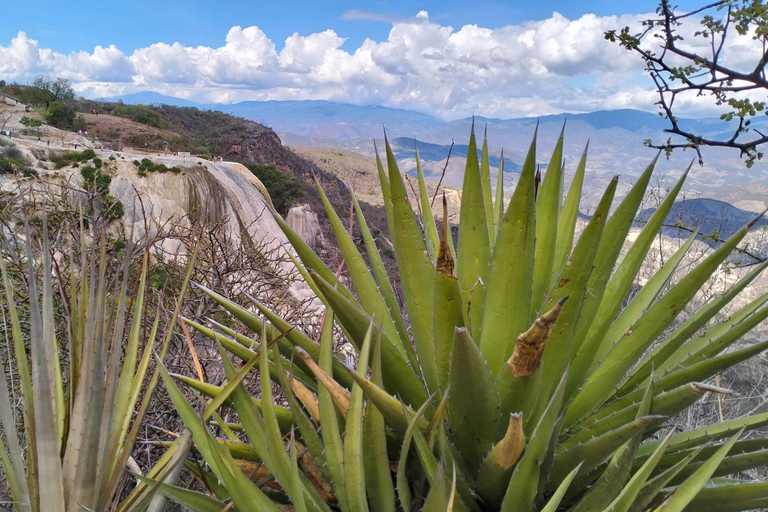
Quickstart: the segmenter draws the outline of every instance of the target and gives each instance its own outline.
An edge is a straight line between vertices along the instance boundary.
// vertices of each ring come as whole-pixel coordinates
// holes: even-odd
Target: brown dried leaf
[[[302,350],[298,351],[309,367],[312,372],[321,384],[325,386],[342,412],[346,414],[349,408],[350,392],[342,386],[318,366],[306,352]]]
[[[320,423],[320,417],[318,401],[317,397],[305,386],[292,375],[291,376],[291,386],[295,395],[300,400],[314,420],[315,422]]]
[[[553,326],[560,314],[563,305],[568,298],[567,296],[560,299],[554,307],[535,321],[533,325],[516,339],[514,352],[507,364],[514,377],[521,377],[530,375],[539,367],[547,341]]]

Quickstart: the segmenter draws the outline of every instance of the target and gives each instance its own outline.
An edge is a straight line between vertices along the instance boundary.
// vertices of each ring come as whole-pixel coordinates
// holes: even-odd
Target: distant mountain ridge
[[[743,210],[723,201],[706,198],[696,198],[676,201],[673,206],[665,221],[666,226],[662,231],[666,236],[688,238],[692,229],[698,228],[700,234],[707,235],[715,234],[723,240],[728,238],[757,216],[754,212]],[[638,223],[641,225],[649,220],[657,208],[649,208],[641,211],[637,217]],[[762,217],[754,224],[752,230],[768,224],[768,219]],[[713,239],[710,245],[716,245]]]
[[[655,114],[634,110],[599,111],[590,113],[546,115],[534,118],[501,119],[481,116],[447,121],[426,113],[378,106],[360,106],[312,100],[247,102],[228,104],[200,104],[152,93],[140,93],[121,97],[125,103],[163,103],[194,107],[203,110],[217,110],[253,120],[272,128],[286,145],[317,146],[351,150],[373,156],[373,138],[382,145],[385,126],[390,140],[407,139],[412,142],[399,144],[399,158],[406,159],[401,169],[405,172],[415,169],[415,160],[407,154],[414,138],[418,140],[427,179],[439,179],[451,144],[455,143],[445,178],[446,183],[461,187],[466,155],[466,146],[473,121],[479,138],[487,126],[490,152],[498,158],[503,147],[505,157],[512,165],[504,167],[508,173],[523,162],[535,131],[537,135],[537,160],[545,169],[557,140],[565,126],[564,160],[567,184],[588,142],[589,148],[585,186],[587,202],[598,202],[597,191],[602,190],[614,175],[621,175],[618,195],[623,195],[658,152],[644,145],[645,140],[663,141],[668,138],[666,121]],[[686,189],[706,195],[755,182],[768,185],[768,165],[759,161],[748,170],[736,151],[718,148],[702,148],[704,167],[695,164],[687,180]],[[668,187],[697,156],[694,152],[677,150],[669,159],[660,158],[657,172],[661,186]],[[708,137],[725,137],[727,124],[717,119],[704,120],[682,119],[680,124]],[[511,187],[515,180],[505,181],[505,188]]]

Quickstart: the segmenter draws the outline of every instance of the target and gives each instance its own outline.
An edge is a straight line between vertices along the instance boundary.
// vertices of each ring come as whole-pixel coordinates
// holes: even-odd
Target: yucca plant
[[[15,510],[29,512],[63,512],[116,510],[124,485],[125,469],[160,375],[147,379],[161,316],[158,310],[151,325],[144,324],[149,314],[146,304],[149,251],[144,254],[137,273],[138,281],[131,278],[131,243],[116,262],[108,250],[104,226],[90,219],[91,233],[80,213],[79,240],[71,240],[66,250],[57,250],[58,261],[53,261],[46,214],[42,218],[42,235],[33,236],[27,219],[19,241],[2,233],[6,249],[0,260],[4,303],[8,316],[10,336],[5,339],[13,358],[0,364],[0,423],[5,433],[0,445],[0,459]],[[163,499],[152,500],[157,488],[140,484],[118,510],[163,510]],[[161,480],[174,475],[189,445],[184,437],[149,474]],[[6,364],[19,375],[14,380],[21,392],[12,397],[7,385]],[[19,399],[22,405],[20,422],[14,415],[14,404]],[[165,355],[170,339],[170,330],[158,353]],[[19,274],[13,275],[6,260],[19,264]],[[65,260],[69,262],[69,272],[61,272]],[[20,296],[24,307],[16,308]],[[117,267],[108,274],[107,266]]]
[[[563,199],[562,134],[540,185],[536,177],[536,135],[508,207],[504,212],[500,168],[496,199],[492,200],[487,142],[478,161],[474,132],[470,138],[458,229],[458,246],[454,249],[444,208],[442,230],[435,223],[419,166],[418,179],[422,218],[418,218],[408,199],[403,178],[387,143],[388,173],[376,158],[405,306],[402,313],[360,208],[352,197],[367,252],[367,263],[323,194],[331,224],[348,269],[354,293],[276,216],[298,255],[296,265],[327,307],[320,345],[254,299],[256,314],[207,289],[207,293],[256,334],[253,340],[228,327],[187,323],[218,342],[229,381],[222,387],[162,371],[165,385],[212,473],[197,468],[199,480],[207,482],[208,496],[163,485],[160,490],[196,510],[278,510],[277,503],[289,503],[298,511],[557,511],[726,511],[768,507],[768,484],[723,477],[768,463],[768,438],[743,436],[768,424],[768,413],[722,422],[705,428],[659,435],[666,422],[698,401],[704,394],[728,392],[707,383],[718,373],[767,349],[768,341],[737,348],[733,345],[768,315],[767,294],[720,321],[717,314],[768,265],[764,262],[680,322],[676,319],[754,224],[748,224],[675,283],[672,277],[695,238],[695,233],[653,276],[625,307],[624,301],[687,175],[683,174],[619,263],[619,254],[645,194],[656,161],[648,167],[615,210],[611,210],[618,179],[613,178],[575,246],[573,242],[586,164],[586,150]],[[335,325],[360,355],[356,370],[347,368],[331,354]],[[203,413],[198,415],[176,386],[179,380],[211,398]],[[241,382],[258,364],[261,400],[252,399]],[[238,412],[238,425],[213,421],[215,411],[226,403]],[[240,459],[260,463],[269,470],[250,480]],[[281,386],[287,408],[273,403],[272,383]],[[247,363],[237,371],[227,352]],[[214,437],[214,430],[225,432],[227,440]],[[244,430],[248,443],[235,433]]]

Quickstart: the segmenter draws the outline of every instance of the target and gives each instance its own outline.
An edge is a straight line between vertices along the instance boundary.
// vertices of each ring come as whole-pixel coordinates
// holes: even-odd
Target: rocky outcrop
[[[328,244],[323,234],[317,215],[308,204],[300,204],[291,208],[286,217],[286,222],[302,239],[311,248],[316,252],[327,250]]]

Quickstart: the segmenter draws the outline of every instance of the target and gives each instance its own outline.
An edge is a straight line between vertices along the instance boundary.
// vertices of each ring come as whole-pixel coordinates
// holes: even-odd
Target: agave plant
[[[113,255],[108,253],[104,229],[88,233],[81,215],[79,240],[69,244],[69,251],[59,251],[58,256],[72,262],[70,274],[61,273],[52,258],[47,219],[44,215],[39,246],[34,247],[28,219],[20,250],[2,235],[8,249],[0,258],[0,270],[11,335],[5,340],[14,356],[0,365],[0,422],[5,434],[0,443],[0,461],[16,510],[28,512],[103,511],[117,506],[136,438],[160,376],[155,372],[149,383],[146,379],[152,358],[152,342],[158,334],[160,314],[156,315],[151,327],[145,324],[149,251],[145,254],[136,284],[129,277],[131,245],[118,265],[118,286],[110,286],[106,268]],[[161,480],[176,475],[191,440],[181,438],[149,474]],[[140,484],[118,510],[163,510],[165,500],[152,497],[158,488]],[[6,363],[18,373],[19,396],[12,396],[7,386]],[[17,262],[22,270],[18,280],[11,274],[6,259]],[[13,403],[19,398],[23,407],[20,422],[14,415]],[[164,355],[170,340],[170,330],[159,352]],[[21,296],[25,305],[21,313],[16,305]],[[56,304],[63,304],[66,314],[57,313]],[[92,247],[89,240],[98,240]]]
[[[666,422],[709,393],[726,393],[707,382],[720,372],[767,349],[768,341],[734,349],[734,343],[768,316],[765,294],[722,321],[716,315],[768,265],[761,263],[723,293],[678,321],[678,316],[749,231],[750,222],[679,280],[671,279],[694,239],[695,234],[657,271],[628,304],[624,304],[640,268],[687,176],[685,172],[620,261],[619,254],[644,196],[656,161],[651,163],[617,207],[611,209],[618,179],[613,178],[575,246],[574,240],[586,160],[586,149],[565,199],[563,192],[562,134],[540,185],[536,175],[536,135],[506,212],[500,186],[492,200],[487,142],[478,160],[474,131],[470,138],[455,249],[450,235],[444,198],[442,229],[433,219],[420,167],[418,173],[421,219],[413,212],[402,175],[387,143],[387,171],[376,157],[405,307],[401,310],[357,201],[353,199],[367,254],[367,263],[324,195],[327,214],[348,268],[352,289],[348,289],[279,217],[275,216],[298,254],[295,263],[327,308],[319,345],[256,299],[254,313],[207,289],[207,293],[256,334],[252,339],[222,324],[209,328],[191,319],[186,322],[218,342],[229,381],[222,387],[162,371],[166,386],[212,474],[196,466],[197,477],[208,485],[207,495],[163,485],[161,491],[195,510],[279,510],[277,503],[289,503],[298,511],[547,511],[727,511],[768,507],[768,484],[721,477],[768,463],[768,438],[743,436],[768,424],[768,413],[729,420],[705,428],[659,435]],[[335,325],[360,353],[356,370],[348,368],[331,354]],[[178,380],[209,397],[204,413],[198,414],[177,387]],[[242,380],[258,365],[261,400],[249,396]],[[240,416],[237,425],[214,421],[217,408],[232,406]],[[242,470],[245,459],[269,469],[253,479]],[[273,403],[273,383],[280,384],[288,408]],[[237,371],[227,352],[246,363]]]

